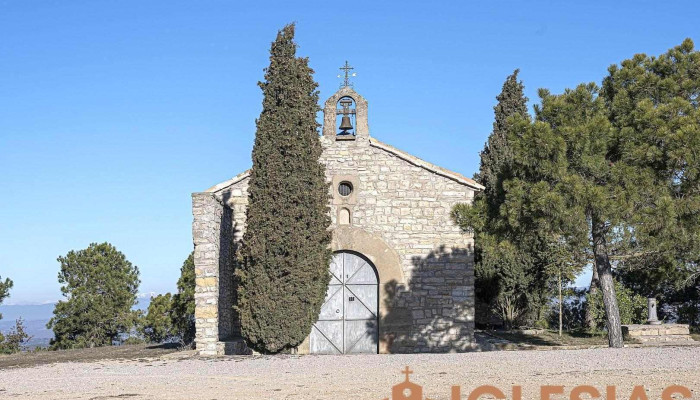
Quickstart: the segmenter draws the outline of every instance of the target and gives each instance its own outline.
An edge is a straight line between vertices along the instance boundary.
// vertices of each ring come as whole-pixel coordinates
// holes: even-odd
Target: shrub
[[[21,351],[22,349],[32,337],[26,333],[22,319],[21,318],[16,321],[15,327],[10,330],[6,335],[0,334],[0,353],[5,354],[13,354]]]
[[[195,285],[194,256],[192,252],[184,262],[181,268],[181,274],[177,284],[178,292],[172,298],[172,308],[171,317],[173,328],[182,345],[189,345],[193,343],[195,335],[195,316],[194,318],[195,304],[194,297]]]
[[[154,343],[160,343],[171,340],[177,335],[172,322],[172,297],[169,292],[164,295],[159,295],[152,298],[146,313],[142,318],[139,325],[139,330],[148,341]]]
[[[636,294],[630,289],[626,287],[616,280],[615,283],[615,291],[620,314],[621,324],[640,324],[645,322],[648,318],[647,299],[640,295]],[[602,291],[598,290],[593,296],[589,293],[586,297],[587,307],[589,307],[596,325],[597,329],[602,330],[606,328],[606,319],[602,296]]]

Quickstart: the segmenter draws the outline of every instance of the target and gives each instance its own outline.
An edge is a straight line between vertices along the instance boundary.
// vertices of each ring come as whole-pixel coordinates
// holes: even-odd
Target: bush
[[[677,317],[677,321],[680,323],[686,323],[692,326],[696,326],[700,325],[700,304],[696,301],[690,300],[681,304],[676,307]]]
[[[563,316],[563,329],[569,331],[581,329],[585,328],[585,312],[587,304],[587,289],[567,288],[564,293],[562,312]],[[548,316],[549,325],[558,329],[559,323],[559,306],[558,301],[553,301]]]
[[[22,318],[16,320],[16,324],[7,335],[0,334],[0,354],[13,354],[21,351],[23,347],[32,337],[26,333]]]
[[[620,313],[621,324],[640,324],[645,322],[648,318],[647,299],[640,295],[636,294],[630,289],[626,287],[616,280],[615,283],[615,292]],[[586,297],[587,307],[589,307],[596,325],[597,329],[602,330],[606,328],[606,319],[603,301],[603,295],[601,290],[597,290],[594,295],[588,294]]]
[[[153,343],[172,342],[178,342],[185,347],[193,344],[195,333],[194,302],[195,280],[193,253],[191,253],[181,266],[181,275],[177,283],[178,292],[173,295],[169,293],[152,298],[146,313],[139,318],[138,331],[146,341]]]
[[[172,297],[169,292],[164,295],[159,295],[151,299],[146,315],[141,318],[139,330],[148,341],[154,343],[160,343],[171,340],[176,334],[172,321]]]

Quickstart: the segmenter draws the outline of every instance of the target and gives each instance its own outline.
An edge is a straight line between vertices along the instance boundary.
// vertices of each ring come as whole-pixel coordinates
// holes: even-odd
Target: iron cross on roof
[[[345,83],[341,84],[341,88],[344,87],[348,87],[348,86],[352,87],[353,85],[349,80],[350,77],[352,77],[356,76],[356,73],[354,73],[350,74],[350,71],[354,69],[354,68],[349,65],[348,61],[346,61],[344,66],[338,69],[345,71],[344,72],[344,82]],[[339,79],[342,75],[338,75]]]

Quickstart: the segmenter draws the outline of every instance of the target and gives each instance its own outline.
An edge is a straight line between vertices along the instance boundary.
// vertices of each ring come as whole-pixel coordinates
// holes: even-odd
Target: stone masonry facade
[[[428,163],[369,137],[366,101],[349,87],[340,90],[326,102],[323,134],[320,138],[323,149],[322,162],[325,166],[331,192],[330,210],[334,235],[333,251],[348,250],[360,252],[374,262],[379,278],[379,351],[388,353],[465,351],[474,347],[474,291],[473,238],[459,229],[450,218],[450,211],[455,204],[469,202],[482,187],[472,180]],[[245,229],[245,212],[247,201],[248,172],[244,172],[230,180],[215,186],[205,192],[193,194],[193,232],[195,248],[197,350],[204,355],[224,354],[237,339],[239,328],[232,306],[236,300],[233,285],[234,253]],[[356,128],[354,137],[345,137],[336,135],[336,106],[339,98],[350,96],[356,104]],[[338,187],[341,182],[349,182],[353,189],[349,196],[339,196]]]

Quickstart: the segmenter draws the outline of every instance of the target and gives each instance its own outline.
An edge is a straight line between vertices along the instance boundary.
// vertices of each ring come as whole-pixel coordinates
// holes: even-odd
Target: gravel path
[[[509,351],[457,354],[381,355],[355,356],[285,356],[229,357],[217,359],[186,358],[182,353],[151,359],[52,364],[28,368],[9,368],[0,370],[0,398],[43,399],[207,399],[363,399],[381,400],[391,396],[391,387],[405,378],[401,371],[407,364],[414,371],[410,380],[424,386],[424,395],[434,400],[449,399],[451,385],[461,385],[463,400],[476,386],[488,384],[498,386],[510,398],[510,389],[513,384],[523,386],[523,399],[537,399],[540,385],[565,385],[567,394],[554,399],[567,399],[571,388],[578,385],[594,385],[603,391],[606,384],[618,387],[617,399],[628,399],[633,385],[644,385],[650,400],[659,399],[663,388],[673,384],[684,385],[693,391],[693,399],[700,399],[700,347],[668,347],[659,348],[596,349],[563,351]]]

